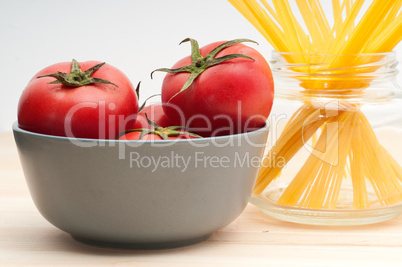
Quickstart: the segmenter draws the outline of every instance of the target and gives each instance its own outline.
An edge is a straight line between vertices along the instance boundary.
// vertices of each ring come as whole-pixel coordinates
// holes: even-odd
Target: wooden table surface
[[[402,216],[390,221],[374,225],[353,227],[322,227],[293,224],[267,217],[252,205],[248,206],[241,216],[228,226],[215,233],[207,240],[201,243],[179,248],[159,250],[129,250],[102,248],[79,243],[65,233],[48,223],[37,211],[31,199],[26,185],[13,138],[12,133],[2,133],[0,137],[0,266],[30,265],[51,266],[69,265],[96,266],[221,266],[384,266],[402,266]]]

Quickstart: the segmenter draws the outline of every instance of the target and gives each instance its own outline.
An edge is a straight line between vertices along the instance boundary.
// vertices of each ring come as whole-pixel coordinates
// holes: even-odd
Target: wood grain
[[[198,244],[179,248],[159,250],[124,250],[96,247],[77,242],[68,235],[50,224],[37,211],[30,197],[19,161],[12,134],[4,133],[0,135],[0,266],[61,266],[65,265],[86,266],[92,265],[101,266],[388,266],[402,266],[402,217],[381,224],[353,227],[323,227],[293,224],[270,218],[260,212],[256,207],[249,205],[240,217],[228,226],[212,235],[210,239]]]

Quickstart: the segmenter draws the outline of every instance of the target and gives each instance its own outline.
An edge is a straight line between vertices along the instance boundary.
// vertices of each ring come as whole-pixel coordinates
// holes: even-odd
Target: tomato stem
[[[187,72],[191,74],[187,79],[180,91],[171,97],[168,102],[169,103],[171,99],[188,89],[198,76],[208,68],[226,61],[236,58],[244,58],[249,59],[254,61],[253,58],[243,54],[231,54],[216,58],[217,54],[225,48],[239,43],[246,42],[258,43],[252,40],[248,39],[237,39],[225,42],[215,48],[209,53],[204,57],[200,53],[198,42],[195,39],[187,38],[179,43],[190,42],[191,44],[191,54],[192,64],[182,67],[176,69],[162,68],[157,69],[151,72],[151,79],[154,72],[159,71],[170,73],[176,73]]]
[[[140,141],[145,135],[149,134],[153,134],[156,135],[160,137],[164,140],[169,140],[169,137],[173,136],[186,135],[196,138],[200,138],[202,137],[198,135],[187,131],[183,131],[184,127],[178,126],[161,127],[154,122],[149,119],[147,114],[145,112],[145,116],[148,123],[151,127],[151,129],[143,129],[145,128],[127,130],[119,134],[118,138],[117,139],[126,134],[132,132],[141,132],[139,139]]]
[[[143,109],[144,109],[148,100],[156,96],[160,96],[162,94],[155,94],[153,95],[152,95],[145,99],[144,101],[139,108],[138,111],[139,112]],[[137,97],[137,99],[140,99],[140,87],[141,81],[140,81],[137,86],[135,90]]]
[[[70,73],[66,73],[60,72],[44,75],[39,76],[36,78],[51,77],[57,79],[48,84],[63,84],[70,87],[78,87],[88,85],[95,83],[102,83],[111,84],[117,87],[117,85],[109,81],[102,79],[91,77],[93,73],[105,64],[105,62],[96,65],[83,72],[80,67],[78,62],[74,58],[71,64],[71,68]]]

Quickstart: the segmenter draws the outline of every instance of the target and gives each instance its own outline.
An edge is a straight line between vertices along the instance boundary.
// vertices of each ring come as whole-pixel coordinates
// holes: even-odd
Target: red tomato
[[[146,134],[140,139],[141,132],[130,132],[120,137],[119,140],[163,140],[163,138],[156,134],[151,133],[147,134]],[[186,134],[179,134],[181,135],[174,136],[170,136],[167,138],[171,140],[180,139],[189,139],[198,138],[196,137],[190,136]]]
[[[122,133],[123,135],[118,140],[159,140],[180,139],[185,139],[200,138],[200,136],[191,132],[186,131],[180,126],[171,126],[163,127],[150,119],[148,114],[145,112],[144,117],[147,125],[143,125],[139,128],[129,130]],[[163,113],[157,118],[167,119],[166,114],[164,118]]]
[[[146,134],[140,139],[141,132],[130,132],[120,137],[119,140],[163,140],[163,138],[157,135],[153,134]]]
[[[274,84],[270,67],[262,55],[254,49],[242,44],[234,44],[223,49],[214,57],[217,58],[232,54],[241,54],[251,57],[254,61],[247,58],[235,58],[210,67],[200,74],[185,91],[179,92],[191,74],[187,72],[169,73],[165,76],[162,87],[162,102],[174,104],[182,110],[186,121],[185,127],[203,136],[208,136],[232,134],[254,130],[263,126],[269,115],[272,107],[274,92]],[[225,42],[216,42],[200,48],[200,53],[203,58],[215,48]],[[171,69],[175,69],[192,64],[192,57],[188,56],[177,62]],[[169,115],[168,111],[164,111]]]
[[[142,109],[139,113],[133,129],[137,129],[146,128],[150,129],[151,127],[146,118],[145,113],[151,121],[162,127],[167,127],[175,125],[184,125],[184,118],[179,109],[170,104],[154,103],[147,106]],[[167,116],[164,110],[167,110],[170,116]]]
[[[18,123],[21,128],[29,131],[51,135],[83,138],[106,139],[113,139],[117,137],[118,133],[133,127],[138,113],[138,101],[133,86],[127,77],[120,70],[106,63],[94,71],[89,77],[96,79],[94,83],[74,87],[57,83],[55,77],[37,77],[59,72],[70,73],[73,62],[64,62],[52,65],[38,72],[30,81],[21,96],[18,107]],[[90,61],[78,63],[73,60],[84,72],[101,62],[95,61]],[[99,79],[108,81],[111,83],[99,83]]]
[[[156,123],[158,125],[162,127],[166,127],[171,126],[169,119],[166,115],[163,110],[162,104],[160,103],[155,103],[157,104],[152,104],[143,108],[138,114],[138,116],[135,124],[133,128],[136,129],[147,128],[151,128],[151,127],[147,121],[145,114],[147,114],[148,118],[152,121]]]

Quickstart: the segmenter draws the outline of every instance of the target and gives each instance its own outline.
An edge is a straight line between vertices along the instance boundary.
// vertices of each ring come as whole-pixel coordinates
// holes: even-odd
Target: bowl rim
[[[18,132],[27,135],[39,137],[45,139],[61,140],[68,141],[91,142],[114,143],[161,143],[159,144],[168,143],[179,143],[200,142],[220,140],[225,140],[231,138],[239,138],[247,136],[252,136],[257,135],[264,132],[269,131],[270,125],[267,120],[264,126],[256,130],[248,132],[229,135],[210,137],[206,137],[190,139],[182,139],[160,140],[129,140],[107,139],[98,139],[84,138],[68,137],[60,136],[38,133],[26,130],[19,127],[18,121],[15,121],[12,125],[13,132]]]

